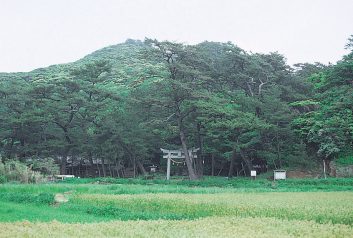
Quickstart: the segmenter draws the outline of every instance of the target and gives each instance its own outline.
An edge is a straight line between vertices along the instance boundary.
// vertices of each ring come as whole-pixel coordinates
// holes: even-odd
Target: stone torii
[[[185,159],[185,155],[182,149],[176,150],[169,150],[161,148],[161,150],[163,153],[163,158],[166,158],[167,160],[167,180],[171,179],[170,178],[171,159]],[[197,158],[197,154],[196,154],[199,149],[200,148],[195,148],[197,149],[192,149],[188,150],[188,153],[191,159],[193,159]]]

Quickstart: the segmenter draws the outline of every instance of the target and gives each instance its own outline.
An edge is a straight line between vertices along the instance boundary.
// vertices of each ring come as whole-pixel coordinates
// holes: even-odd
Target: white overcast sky
[[[167,0],[0,0],[0,72],[28,71],[38,68],[55,64],[75,61],[92,52],[106,46],[123,42],[128,38],[141,39],[147,37],[193,44],[205,41],[231,41],[247,51],[264,53],[276,51],[286,56],[289,64],[300,62],[335,62],[341,58],[343,54],[348,53],[344,49],[347,39],[353,32],[353,0]]]

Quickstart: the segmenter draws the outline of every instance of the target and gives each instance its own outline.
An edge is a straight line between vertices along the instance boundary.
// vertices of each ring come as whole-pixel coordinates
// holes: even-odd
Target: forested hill
[[[277,53],[264,54],[248,53],[231,43],[204,42],[197,45],[188,45],[147,39],[143,42],[134,40],[101,49],[73,63],[52,66],[25,73],[0,74],[0,154],[3,160],[42,161],[52,158],[61,163],[61,174],[69,173],[66,162],[88,161],[93,165],[95,159],[101,159],[104,168],[105,163],[129,167],[135,164],[143,174],[147,164],[157,164],[163,169],[166,161],[161,160],[160,148],[181,148],[185,151],[191,148],[200,148],[198,158],[193,161],[187,155],[185,162],[189,177],[194,180],[204,173],[209,174],[216,168],[231,177],[236,170],[245,173],[259,165],[274,168],[299,166],[308,167],[318,162],[338,159],[351,160],[353,136],[353,96],[352,89],[353,67],[352,52],[335,65],[325,66],[321,64],[297,64],[294,69],[287,65],[284,57]],[[352,49],[351,38],[346,48]]]

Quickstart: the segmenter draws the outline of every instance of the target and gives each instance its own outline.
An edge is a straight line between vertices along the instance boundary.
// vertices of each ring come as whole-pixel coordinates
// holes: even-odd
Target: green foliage
[[[353,165],[353,155],[351,154],[347,154],[349,155],[340,155],[337,160],[335,160],[338,164],[343,165]]]
[[[1,183],[3,183],[9,181],[17,181],[23,183],[38,183],[46,181],[45,177],[39,172],[33,170],[25,164],[15,160],[12,160],[4,162],[3,163],[0,159],[0,169]]]
[[[59,174],[59,167],[58,165],[53,158],[47,157],[49,158],[43,158],[33,157],[27,160],[27,164],[29,164],[34,171],[38,171],[43,174],[46,175],[54,175]]]
[[[352,150],[353,134],[352,97],[353,93],[352,88],[352,76],[353,62],[350,57],[345,57],[335,65],[330,66],[319,72],[313,74],[307,79],[314,84],[315,92],[311,99],[292,104],[291,106],[296,107],[300,112],[299,116],[293,120],[292,124],[295,129],[308,144],[309,150],[314,151],[320,159],[325,159],[332,160],[346,151]],[[315,102],[315,106],[310,106],[307,102]]]
[[[10,202],[28,204],[48,205],[50,205],[54,203],[54,194],[48,193],[33,194],[27,193],[10,192],[8,193],[1,193],[0,196],[0,200]]]
[[[7,180],[6,176],[2,175],[0,175],[0,184],[6,183],[7,181]]]
[[[211,165],[202,163],[216,157],[216,165],[233,165],[239,167],[244,164],[248,173],[259,160],[273,168],[288,166],[310,166],[315,159],[334,159],[345,150],[351,150],[353,137],[352,94],[352,54],[347,55],[335,65],[326,66],[319,63],[311,64],[297,64],[292,68],[288,66],[283,56],[277,53],[261,54],[248,53],[232,43],[205,42],[195,45],[191,45],[147,39],[143,42],[132,40],[96,51],[77,62],[38,69],[28,73],[0,74],[0,155],[7,160],[18,158],[33,166],[32,168],[47,174],[59,173],[52,161],[59,162],[62,174],[66,174],[66,163],[72,159],[79,161],[91,161],[96,158],[130,167],[137,163],[141,174],[145,172],[141,165],[153,163],[164,166],[164,161],[159,161],[161,148],[200,148],[198,159],[187,165],[189,174],[194,172],[196,177],[202,177],[204,168]],[[233,172],[233,168],[229,166],[229,177]],[[346,48],[351,48],[351,38]],[[103,171],[102,175],[107,176],[107,171]],[[91,170],[90,175],[96,176]]]

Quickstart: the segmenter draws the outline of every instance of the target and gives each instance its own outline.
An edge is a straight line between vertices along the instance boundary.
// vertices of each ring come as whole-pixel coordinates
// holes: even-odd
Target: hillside
[[[271,168],[311,168],[341,158],[349,158],[352,150],[352,136],[351,91],[349,87],[352,67],[352,53],[330,68],[319,64],[298,64],[295,70],[287,65],[284,57],[277,53],[261,54],[249,53],[230,43],[205,42],[197,45],[186,45],[168,42],[128,40],[124,43],[110,46],[96,51],[75,62],[37,69],[27,73],[0,73],[0,155],[5,162],[17,158],[24,162],[30,163],[54,160],[60,164],[62,174],[74,174],[78,176],[118,176],[128,168],[137,167],[140,173],[145,173],[148,165],[157,164],[160,170],[164,170],[167,162],[161,159],[160,148],[181,148],[184,152],[191,148],[200,148],[197,159],[185,158],[185,167],[174,167],[172,174],[188,174],[191,179],[199,178],[204,174],[230,176],[248,176],[250,170],[256,169],[260,174]],[[335,122],[329,112],[334,114]],[[323,133],[323,127],[328,129]]]

